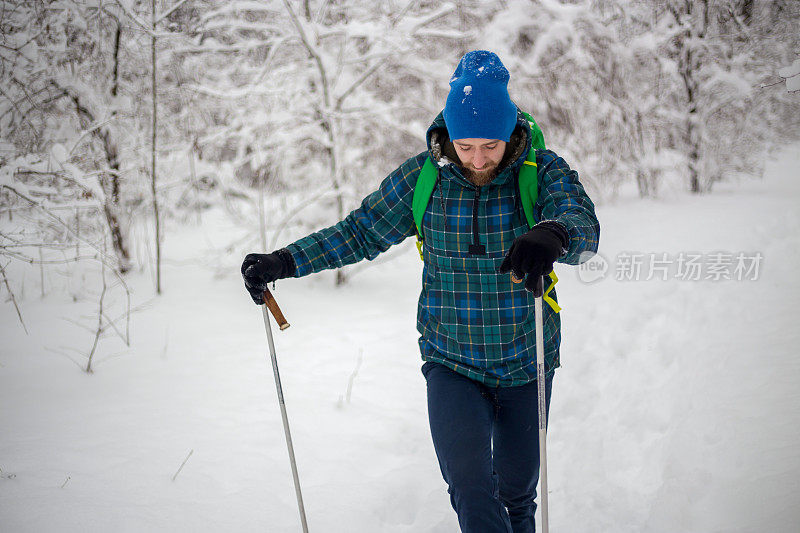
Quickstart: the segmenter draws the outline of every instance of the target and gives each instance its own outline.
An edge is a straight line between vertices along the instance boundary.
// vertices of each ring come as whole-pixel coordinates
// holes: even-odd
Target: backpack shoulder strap
[[[536,223],[534,215],[534,207],[538,198],[538,166],[536,162],[536,148],[532,147],[520,170],[518,178],[518,182],[520,198],[525,216],[529,226],[532,228]],[[543,299],[556,313],[560,312],[561,308],[558,304],[549,294],[553,289],[558,280],[555,271],[551,271],[548,276],[550,281],[548,287],[544,292]]]
[[[433,192],[438,174],[438,170],[429,156],[425,161],[418,178],[414,189],[412,201],[412,210],[413,216],[417,230],[418,240],[422,239],[422,221],[428,204]]]
[[[523,115],[530,125],[531,135],[531,148],[520,170],[518,179],[521,201],[523,208],[529,227],[533,227],[536,222],[534,216],[533,208],[538,198],[538,167],[536,161],[536,150],[545,150],[545,145],[543,135],[541,129],[529,113],[523,111]]]
[[[534,207],[538,198],[538,167],[536,161],[536,148],[531,148],[526,159],[520,169],[518,177],[518,183],[522,207],[529,227],[533,227],[536,223],[534,215]]]
[[[541,129],[535,121],[532,115],[526,112],[521,113],[529,123],[531,131],[531,144],[532,148],[538,149],[542,150],[545,149],[545,144],[542,131]]]

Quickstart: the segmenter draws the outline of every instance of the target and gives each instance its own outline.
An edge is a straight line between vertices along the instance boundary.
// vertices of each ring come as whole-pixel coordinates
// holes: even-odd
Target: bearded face
[[[506,146],[506,142],[495,139],[458,139],[453,142],[457,154],[465,171],[467,179],[477,186],[481,186],[489,183],[496,177],[499,165],[502,159]]]

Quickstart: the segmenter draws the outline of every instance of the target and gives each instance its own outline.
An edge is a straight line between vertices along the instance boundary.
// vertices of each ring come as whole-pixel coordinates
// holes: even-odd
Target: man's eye
[[[459,146],[460,150],[463,151],[468,151],[472,148],[470,147]]]

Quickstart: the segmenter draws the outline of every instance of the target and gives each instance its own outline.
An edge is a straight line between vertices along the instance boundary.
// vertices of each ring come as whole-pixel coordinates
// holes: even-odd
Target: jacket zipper
[[[473,205],[473,222],[472,226],[473,240],[472,244],[468,248],[470,255],[486,255],[486,250],[484,245],[480,243],[478,227],[478,215],[480,192],[480,188],[479,186],[475,188],[475,193]]]
[[[434,185],[434,189],[433,196],[435,197],[437,188],[439,190],[440,198],[440,205],[442,213],[444,228],[444,233],[447,234],[447,217],[445,201],[445,197],[443,188],[441,184],[441,171],[437,171],[437,177]]]

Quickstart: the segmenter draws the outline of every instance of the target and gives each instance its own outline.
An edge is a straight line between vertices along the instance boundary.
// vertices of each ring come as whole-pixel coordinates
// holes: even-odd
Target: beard
[[[486,170],[478,171],[468,167],[464,167],[467,179],[476,186],[482,186],[491,182],[497,176],[499,164],[494,164]]]

